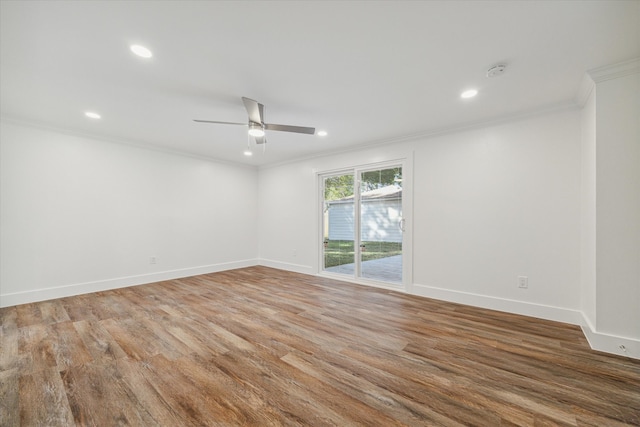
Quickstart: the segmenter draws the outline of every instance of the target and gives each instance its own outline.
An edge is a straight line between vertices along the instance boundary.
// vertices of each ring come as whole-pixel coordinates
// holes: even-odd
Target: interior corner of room
[[[265,147],[254,146],[252,160],[231,160],[227,153],[217,159],[215,152],[180,151],[180,145],[150,144],[134,120],[123,119],[122,131],[111,133],[47,121],[26,116],[4,94],[0,133],[0,308],[9,306],[257,265],[315,275],[332,275],[323,269],[324,253],[321,188],[321,178],[349,169],[357,174],[380,165],[404,164],[410,208],[405,211],[403,259],[411,268],[389,288],[421,296],[580,325],[593,349],[640,359],[640,120],[640,61],[636,56],[582,70],[572,83],[575,97],[527,111],[510,111],[495,117],[465,115],[470,121],[393,135],[385,134],[345,146],[331,146],[335,131],[321,140],[313,134],[313,143],[333,147],[327,151],[303,152],[295,140],[281,139],[289,150],[283,150],[274,136]],[[130,65],[133,80],[146,81],[159,96],[150,101],[160,103],[179,95],[188,98],[189,113],[175,118],[191,125],[194,114],[208,114],[210,102],[216,112],[229,111],[219,120],[245,120],[240,95],[199,81],[192,86],[180,76],[168,83],[150,73],[150,63],[143,70]],[[287,122],[312,125],[316,107],[301,96],[297,105],[279,105],[278,88],[258,88],[275,120],[279,106]],[[129,115],[136,109],[124,104],[112,106],[113,115],[101,121],[117,120],[118,109]],[[3,59],[3,86],[17,75]],[[344,98],[330,105],[339,110],[353,92],[344,81]],[[95,81],[79,79],[77,89],[88,95]],[[51,68],[51,83],[59,76],[48,53],[39,51]],[[396,61],[406,60],[412,51],[398,47]],[[247,146],[245,133],[239,135],[238,154]],[[212,126],[192,131],[212,138]],[[3,56],[14,39],[2,37]],[[233,89],[244,90],[253,86],[229,81]],[[293,88],[281,98],[294,104]],[[292,73],[304,70],[303,64],[292,62]],[[140,110],[140,124],[154,123]],[[367,283],[366,277],[343,277],[359,283]],[[127,86],[133,100],[140,89]],[[231,142],[227,135],[211,145]],[[353,250],[362,255],[366,248],[358,244]],[[309,85],[323,77],[313,72]],[[109,89],[106,70],[100,81]],[[4,31],[17,30],[3,21]],[[369,285],[386,286],[383,279]],[[464,114],[475,107],[463,105]],[[265,164],[258,164],[263,149]],[[159,117],[159,127],[169,118]],[[167,40],[167,51],[176,52]],[[354,271],[363,271],[354,261]],[[391,93],[388,102],[398,101]]]

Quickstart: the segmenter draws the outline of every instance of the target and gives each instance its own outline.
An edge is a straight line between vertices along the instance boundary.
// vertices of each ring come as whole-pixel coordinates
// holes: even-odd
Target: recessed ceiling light
[[[461,93],[461,98],[471,98],[477,95],[478,93],[478,91],[474,89],[470,89]]]
[[[326,136],[329,134],[326,131],[322,130],[320,131],[318,131],[317,134],[319,136]]]
[[[246,156],[252,156],[253,153],[249,150],[248,149],[246,150],[242,153]]]
[[[94,119],[100,119],[101,117],[101,115],[97,113],[89,111],[87,111],[86,113],[85,111],[85,116]]]
[[[151,51],[147,48],[143,46],[139,45],[131,45],[130,48],[133,53],[141,57],[146,58],[151,58],[153,55]]]

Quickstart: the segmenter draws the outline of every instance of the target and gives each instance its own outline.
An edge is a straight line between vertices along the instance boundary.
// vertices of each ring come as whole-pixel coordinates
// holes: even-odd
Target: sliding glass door
[[[402,192],[403,188],[402,165],[392,165],[387,167],[353,169],[342,173],[322,176],[323,204],[322,202],[323,233],[322,254],[324,272],[343,274],[374,281],[396,284],[403,284],[403,238],[404,228]]]
[[[335,273],[346,274],[354,274],[355,268],[354,236],[355,230],[354,183],[354,173],[348,173],[323,177],[323,192],[324,196],[323,209],[323,270]]]
[[[359,171],[359,220],[360,276],[368,279],[396,283],[402,283],[402,246],[404,221],[402,217],[402,167]]]

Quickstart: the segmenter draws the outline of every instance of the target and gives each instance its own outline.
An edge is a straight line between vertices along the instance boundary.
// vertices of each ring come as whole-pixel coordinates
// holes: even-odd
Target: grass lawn
[[[327,246],[324,250],[325,268],[346,264],[354,263],[354,241],[339,241],[329,241]],[[362,261],[373,260],[402,254],[402,243],[392,242],[362,242],[365,246],[362,256]]]

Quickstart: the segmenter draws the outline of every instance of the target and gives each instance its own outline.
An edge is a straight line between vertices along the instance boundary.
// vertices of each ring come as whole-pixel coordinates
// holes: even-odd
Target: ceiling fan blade
[[[241,97],[247,111],[250,121],[260,124],[263,124],[264,120],[264,106],[256,101],[245,97]]]
[[[267,136],[263,136],[261,137],[254,137],[256,144],[265,144],[267,142],[266,137]]]
[[[290,132],[306,134],[315,134],[315,128],[310,127],[292,126],[288,125],[272,124],[265,124],[265,129],[270,130]]]
[[[247,123],[227,122],[222,121],[218,121],[202,120],[194,119],[193,121],[197,122],[206,123],[223,124],[238,125],[242,125],[246,126],[247,124]]]

